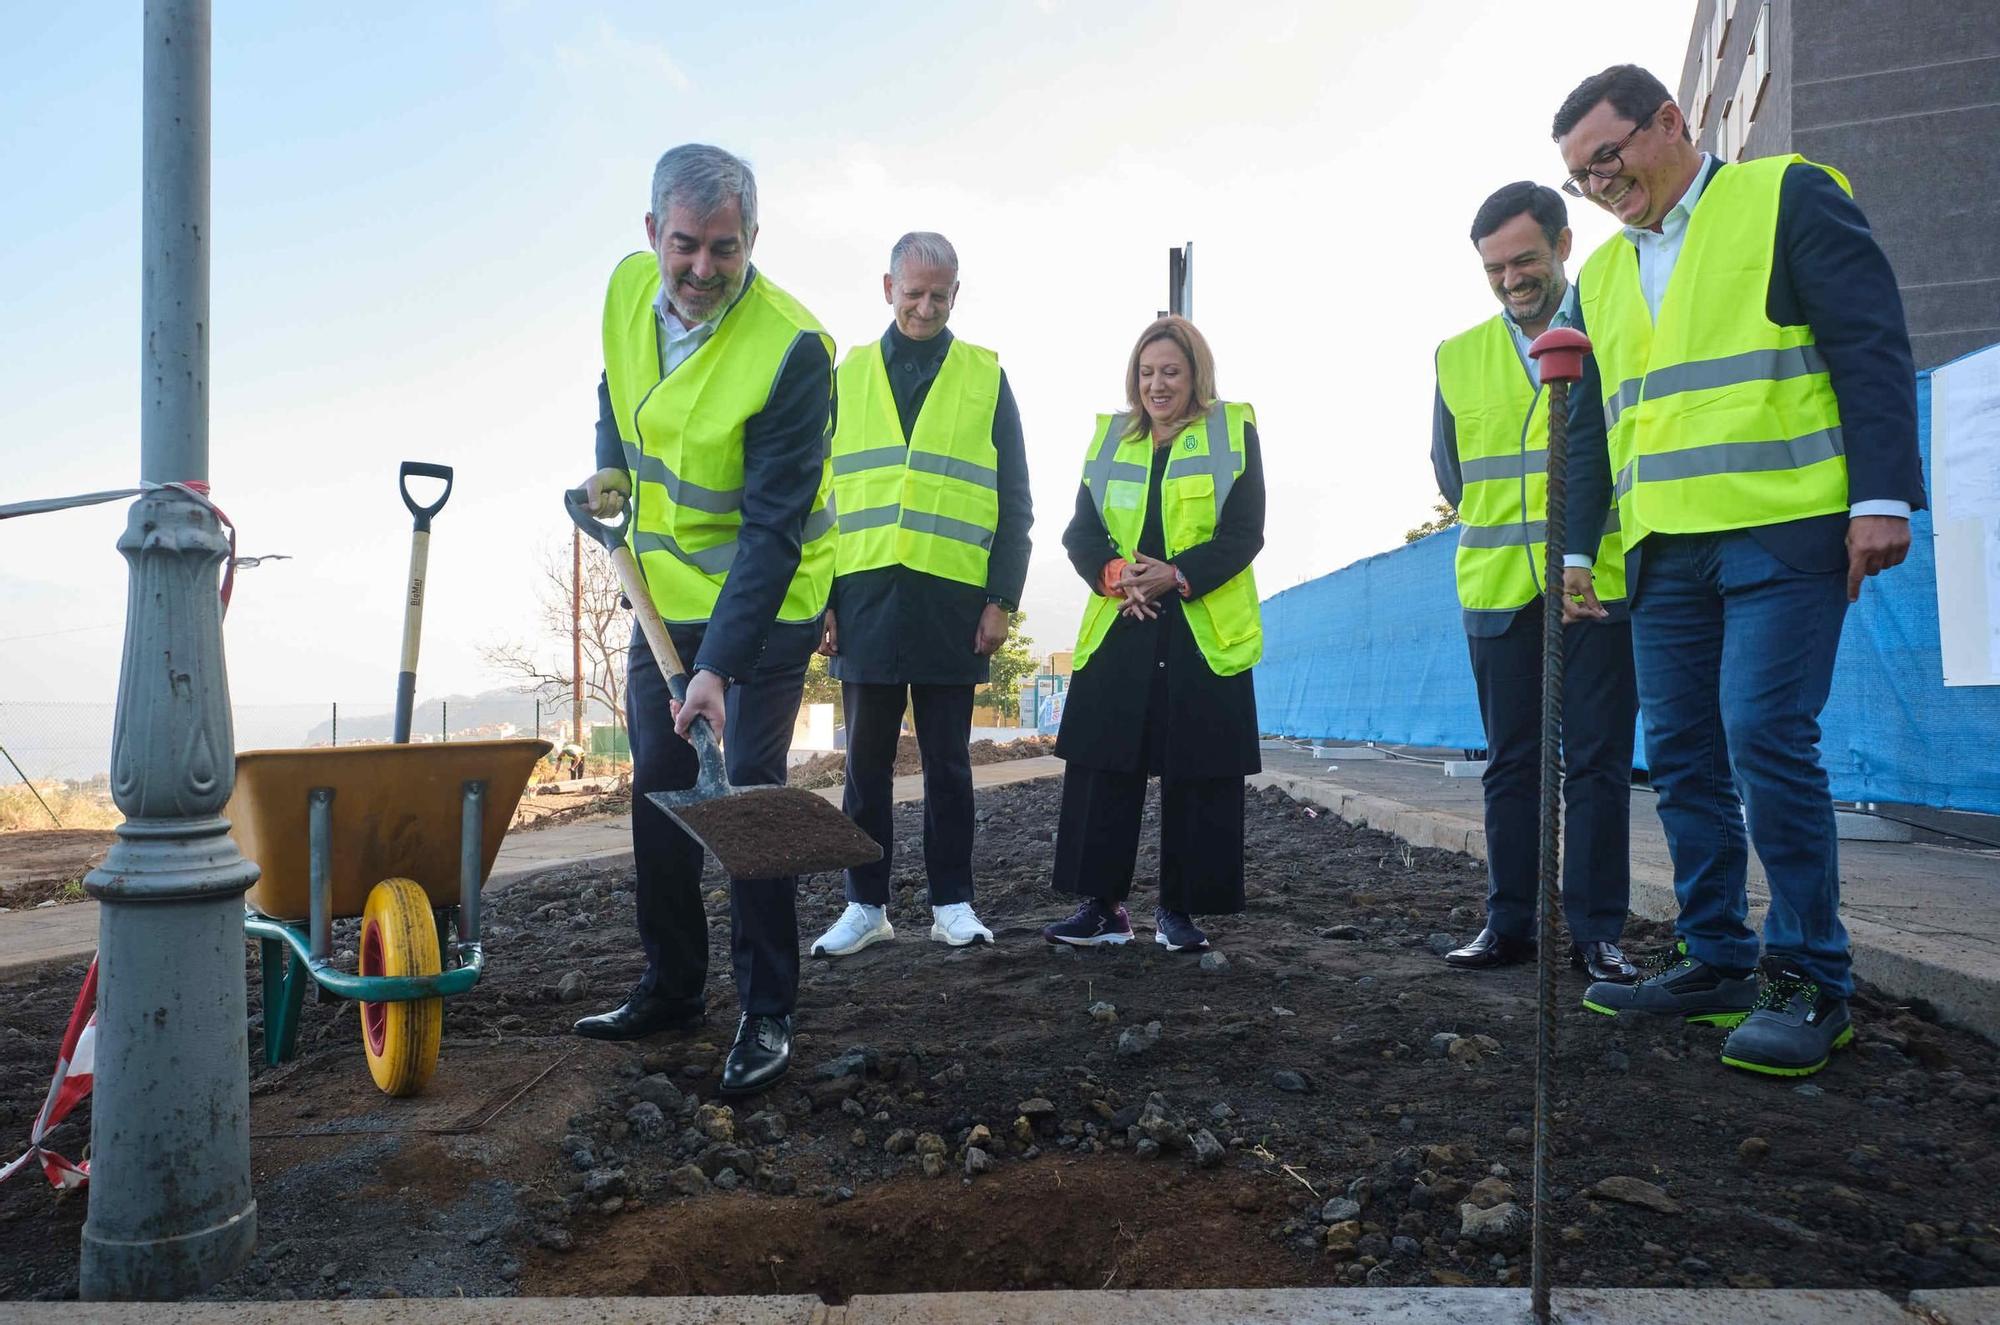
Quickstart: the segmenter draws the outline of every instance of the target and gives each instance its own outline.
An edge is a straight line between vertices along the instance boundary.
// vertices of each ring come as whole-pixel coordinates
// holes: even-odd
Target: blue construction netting
[[[1457,530],[1448,530],[1272,596],[1263,605],[1266,653],[1255,674],[1261,726],[1281,735],[1468,749],[1483,746],[1484,740],[1452,578]],[[2000,686],[1944,687],[1931,516],[1920,511],[1912,518],[1912,550],[1903,565],[1868,582],[1846,620],[1831,697],[1822,719],[1822,755],[1836,798],[2000,814]],[[1919,431],[1927,482],[1930,468],[1930,375],[1918,379]]]

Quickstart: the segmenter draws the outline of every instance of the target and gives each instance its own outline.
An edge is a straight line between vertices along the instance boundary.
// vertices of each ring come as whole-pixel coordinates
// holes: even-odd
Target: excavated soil
[[[82,876],[101,862],[116,836],[113,831],[90,829],[52,829],[0,832],[0,909],[27,909],[45,902],[63,903],[85,900],[80,885]]]
[[[971,742],[968,748],[969,763],[978,766],[1018,759],[1039,757],[1054,753],[1055,738],[1032,735],[1005,742],[995,742],[987,738]],[[843,784],[845,774],[845,752],[833,752],[812,757],[790,770],[789,785],[810,789],[824,788]],[[893,771],[897,777],[921,772],[921,757],[915,737],[906,733],[899,738]]]
[[[351,1005],[307,1002],[301,1059],[273,1072],[253,1066],[253,1147],[261,1233],[257,1258],[214,1297],[815,1292],[832,1301],[873,1292],[997,1288],[1524,1283],[1534,1040],[1532,967],[1469,975],[1444,969],[1435,951],[1476,931],[1483,878],[1473,861],[1405,846],[1268,791],[1249,797],[1249,910],[1208,923],[1219,958],[1167,953],[1150,941],[1147,906],[1158,854],[1142,850],[1138,943],[1093,953],[1047,947],[1037,928],[1068,908],[1047,890],[1058,787],[1050,780],[979,793],[978,906],[999,944],[957,951],[926,941],[918,806],[898,811],[896,939],[844,960],[805,963],[793,1073],[764,1097],[727,1104],[714,1091],[735,1018],[726,957],[727,892],[712,878],[706,902],[715,949],[705,1030],[626,1046],[581,1041],[565,1033],[574,1017],[615,1005],[638,971],[630,870],[571,866],[491,894],[489,977],[447,1010],[445,1056],[426,1096],[386,1102],[368,1084]],[[2000,1283],[2000,1055],[1991,1044],[1869,990],[1856,1000],[1858,1046],[1803,1084],[1730,1073],[1716,1062],[1720,1031],[1605,1019],[1579,1009],[1580,977],[1564,971],[1556,1107],[1555,1282],[1572,1285],[1918,1287]],[[22,1146],[81,967],[9,975],[0,1005],[0,1150]],[[0,1298],[71,1293],[84,1199],[59,1200],[33,1174],[0,1187]],[[801,889],[801,936],[808,943],[842,908],[838,878],[819,875]],[[53,1142],[73,1157],[87,1132],[87,1108]],[[1657,927],[1634,926],[1635,946],[1659,941]],[[257,972],[248,983],[256,1051]]]

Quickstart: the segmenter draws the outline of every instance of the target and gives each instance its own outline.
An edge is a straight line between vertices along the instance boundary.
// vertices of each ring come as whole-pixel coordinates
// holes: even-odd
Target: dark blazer
[[[699,656],[684,662],[714,670],[731,679],[747,676],[762,651],[800,561],[802,527],[817,492],[833,422],[832,361],[818,335],[800,333],[788,354],[765,408],[746,422],[744,433],[744,484],[737,552],[704,633]],[[625,468],[624,453],[605,378],[600,375],[595,453],[598,468]],[[753,266],[743,287],[760,278]]]
[[[1056,754],[1075,764],[1118,772],[1147,772],[1187,778],[1235,777],[1261,771],[1252,670],[1224,677],[1210,670],[1181,609],[1179,596],[1171,593],[1159,600],[1161,614],[1150,621],[1118,615],[1088,663],[1074,675],[1065,704]],[[1188,581],[1191,598],[1211,592],[1248,567],[1263,545],[1266,496],[1260,444],[1254,425],[1245,424],[1245,469],[1229,492],[1211,538],[1172,558]],[[1062,541],[1074,568],[1096,594],[1104,565],[1120,556],[1087,488],[1080,483],[1075,509]],[[1157,558],[1165,558],[1159,493],[1166,452],[1158,451],[1151,470],[1147,512],[1137,550]]]
[[[831,662],[831,674],[840,680],[868,684],[974,685],[988,679],[990,658],[972,652],[978,620],[989,601],[1011,610],[1017,607],[1026,578],[1033,510],[1019,411],[1003,370],[992,430],[996,459],[999,510],[985,586],[973,586],[895,565],[843,575],[834,580],[831,602],[839,628],[839,652]],[[953,339],[948,328],[926,342],[911,340],[892,324],[881,339],[882,352],[906,445]]]
[[[1874,499],[1899,499],[1920,510],[1926,504],[1916,432],[1915,371],[1896,278],[1859,207],[1823,169],[1800,163],[1786,172],[1781,191],[1773,272],[1766,295],[1766,315],[1778,325],[1810,327],[1824,357],[1839,404],[1851,504]],[[1569,505],[1575,519],[1570,551],[1594,554],[1602,532],[1596,513],[1609,511],[1612,482],[1599,373],[1592,355],[1572,395],[1569,429]],[[1752,528],[1751,533],[1774,556],[1799,572],[1845,570],[1847,513],[1836,513]],[[1628,554],[1628,585],[1636,592],[1643,541]],[[1704,180],[1729,165],[1709,162]]]

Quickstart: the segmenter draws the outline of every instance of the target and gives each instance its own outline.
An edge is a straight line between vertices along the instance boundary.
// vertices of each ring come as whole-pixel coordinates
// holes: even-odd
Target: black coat
[[[1065,705],[1056,754],[1079,765],[1121,772],[1142,771],[1182,778],[1241,777],[1261,770],[1252,670],[1225,677],[1211,670],[1186,620],[1178,594],[1159,599],[1160,615],[1149,622],[1119,615],[1085,667],[1075,673]],[[1248,567],[1263,544],[1265,493],[1260,446],[1254,425],[1245,425],[1246,467],[1228,496],[1212,537],[1173,558],[1196,598],[1217,588]],[[1120,556],[1087,488],[1080,484],[1075,511],[1063,543],[1077,572],[1096,594],[1104,565]],[[1165,559],[1159,492],[1168,449],[1155,448],[1139,552]]]
[[[975,586],[895,565],[840,576],[834,581],[829,605],[837,619],[839,652],[831,661],[831,675],[844,682],[871,684],[975,685],[988,680],[990,659],[974,652],[977,625],[987,604],[996,603],[1011,611],[1018,605],[1029,559],[1032,506],[1019,410],[1003,371],[992,430],[998,482],[998,519],[988,559],[987,584]],[[881,339],[885,365],[907,444],[953,338],[948,328],[926,342],[911,340],[892,324]]]

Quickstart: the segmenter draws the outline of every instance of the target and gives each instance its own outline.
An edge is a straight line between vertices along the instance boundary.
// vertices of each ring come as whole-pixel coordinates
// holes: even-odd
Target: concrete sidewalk
[[[1894,996],[1925,999],[1949,1019],[2000,1041],[2000,852],[1920,844],[1844,841],[1840,845],[1842,914],[1852,940],[1856,973]],[[1481,787],[1477,778],[1447,778],[1437,764],[1395,759],[1323,760],[1302,751],[1266,749],[1259,784],[1272,785],[1413,843],[1486,857]],[[1632,804],[1632,909],[1639,914],[1668,921],[1677,914],[1670,859],[1651,790],[1635,787]],[[1750,867],[1751,924],[1759,926],[1769,893],[1754,852]]]
[[[486,887],[496,888],[555,867],[581,862],[624,863],[632,858],[630,817],[629,813],[533,831],[516,830],[504,840]],[[98,905],[93,900],[54,907],[12,911],[0,916],[0,974],[22,967],[65,960],[86,961],[96,949],[98,938]],[[1063,763],[1051,756],[978,765],[972,769],[976,789],[1061,775]],[[923,796],[920,773],[894,779],[894,796],[897,801],[914,801]],[[837,786],[816,793],[838,806],[842,789]]]
[[[414,1299],[171,1305],[78,1303],[19,1304],[8,1308],[7,1319],[32,1325],[293,1325],[306,1319],[340,1325],[593,1325],[599,1322],[656,1322],[660,1325],[1364,1325],[1532,1325],[1528,1292],[1521,1289],[1435,1288],[1369,1289],[1317,1289],[988,1292],[861,1296],[836,1306],[808,1297],[533,1299]],[[1873,1291],[1765,1290],[1557,1290],[1552,1293],[1554,1316],[1565,1325],[1970,1325],[2000,1320],[2000,1289],[1930,1290],[1912,1294],[1908,1309]]]

